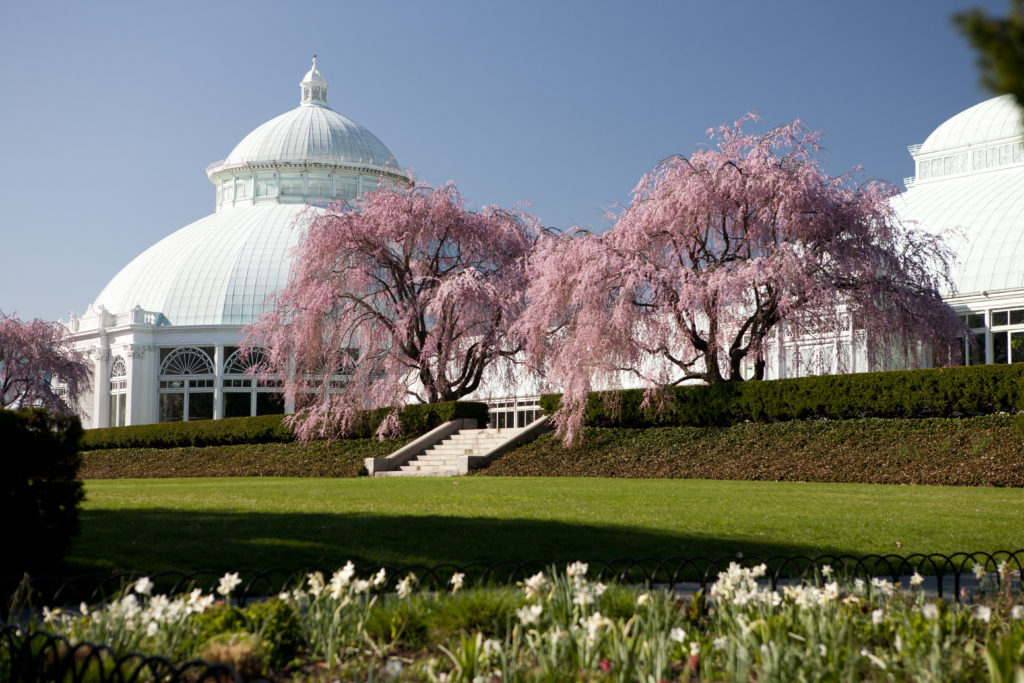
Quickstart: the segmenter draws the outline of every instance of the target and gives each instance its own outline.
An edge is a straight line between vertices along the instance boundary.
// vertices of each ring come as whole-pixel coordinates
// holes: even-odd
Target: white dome
[[[392,153],[372,132],[330,109],[322,106],[304,104],[261,125],[245,137],[232,151],[216,170],[241,166],[274,166],[284,164],[304,164],[309,163],[387,171],[391,173],[401,173]]]
[[[291,261],[289,252],[298,242],[307,221],[302,220],[304,212],[317,211],[304,204],[278,204],[274,203],[235,208],[207,216],[171,234],[136,257],[109,282],[93,303],[93,307],[103,306],[110,312],[125,312],[136,306],[163,314],[162,325],[241,325],[251,322],[267,309],[267,297],[286,285]]]
[[[914,187],[896,198],[894,203],[900,217],[934,233],[953,231],[946,239],[959,260],[953,270],[957,293],[962,294],[1024,287],[1024,168],[1017,167],[982,175],[959,177]]]
[[[1002,95],[982,102],[963,111],[950,118],[933,131],[922,144],[916,154],[921,155],[964,146],[990,142],[1011,137],[1020,137],[1024,132],[1022,125],[1020,112],[1015,103],[1012,95]]]
[[[1021,123],[1021,112],[1010,95],[990,99],[955,115],[937,128],[917,150],[912,148],[917,164],[918,177],[908,180],[908,190],[894,199],[893,204],[902,220],[935,234],[945,233],[958,261],[952,270],[957,294],[1024,288],[1024,127]]]
[[[225,160],[206,169],[217,190],[217,212],[180,229],[140,254],[112,279],[92,304],[115,314],[138,308],[163,315],[160,324],[177,326],[226,325],[236,326],[250,323],[268,308],[267,297],[286,285],[292,259],[290,251],[297,244],[313,213],[334,199],[350,199],[378,186],[382,175],[390,182],[409,183],[408,175],[398,168],[388,148],[368,130],[326,107],[326,86],[315,62],[302,83],[304,104],[263,124],[244,138]]]

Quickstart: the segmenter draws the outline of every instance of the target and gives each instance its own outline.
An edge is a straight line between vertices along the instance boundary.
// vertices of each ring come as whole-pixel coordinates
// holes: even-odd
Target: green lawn
[[[457,479],[298,479],[294,478],[87,480],[81,534],[70,559],[70,571],[112,570],[211,569],[338,566],[349,558],[358,563],[466,563],[479,560],[647,557],[846,553],[851,554],[1014,550],[1024,547],[1024,489],[931,487],[692,480],[656,480],[470,477]]]

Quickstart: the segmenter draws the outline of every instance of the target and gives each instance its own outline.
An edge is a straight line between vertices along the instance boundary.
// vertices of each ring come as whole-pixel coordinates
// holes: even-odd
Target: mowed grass
[[[428,564],[584,558],[652,557],[847,553],[852,554],[1015,550],[1024,547],[1024,489],[725,481],[467,477],[412,479],[309,479],[287,478],[87,480],[81,534],[70,556],[67,571],[202,569],[336,567],[350,559],[361,565],[420,563]]]

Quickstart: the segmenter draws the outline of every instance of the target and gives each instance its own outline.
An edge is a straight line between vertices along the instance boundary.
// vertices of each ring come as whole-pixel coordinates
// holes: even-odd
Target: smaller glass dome
[[[1002,95],[982,102],[963,111],[950,118],[934,130],[916,152],[916,157],[958,147],[983,143],[988,143],[1006,138],[1019,137],[1024,133],[1020,112],[1015,103],[1012,95]]]

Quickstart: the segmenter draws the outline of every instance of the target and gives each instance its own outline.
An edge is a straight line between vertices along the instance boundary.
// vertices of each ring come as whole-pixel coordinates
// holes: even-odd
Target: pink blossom
[[[0,311],[0,408],[16,406],[40,406],[63,413],[71,413],[89,384],[89,367],[81,353],[75,350],[70,333],[61,324],[37,319],[26,322]]]
[[[422,184],[411,190],[385,185],[350,204],[337,203],[325,214],[314,217],[297,253],[286,288],[277,294],[276,308],[247,328],[247,345],[265,347],[264,377],[283,377],[285,399],[294,401],[296,434],[301,438],[335,436],[351,431],[364,408],[456,400],[478,389],[486,368],[509,363],[520,347],[507,333],[525,305],[525,256],[537,238],[536,220],[521,211],[486,207],[478,212],[468,211],[454,183],[434,189]],[[394,433],[400,425],[394,412],[378,433]],[[511,382],[511,367],[502,376]]]
[[[896,189],[880,182],[857,183],[853,172],[837,177],[826,176],[816,160],[820,136],[796,121],[756,137],[742,130],[749,117],[710,132],[718,145],[664,160],[639,181],[630,204],[607,233],[596,235],[581,231],[542,237],[529,261],[528,308],[514,329],[524,341],[528,361],[563,391],[562,406],[554,420],[568,441],[580,430],[588,391],[620,385],[624,374],[637,376],[648,389],[647,402],[664,410],[659,390],[688,380],[710,383],[741,381],[743,360],[751,360],[755,379],[764,378],[767,348],[782,325],[787,336],[836,335],[851,324],[868,340],[869,359],[896,351],[909,365],[920,361],[922,344],[948,363],[963,325],[939,293],[950,285],[950,254],[941,239],[900,223],[889,202]]]

